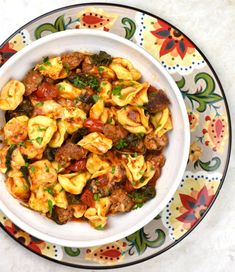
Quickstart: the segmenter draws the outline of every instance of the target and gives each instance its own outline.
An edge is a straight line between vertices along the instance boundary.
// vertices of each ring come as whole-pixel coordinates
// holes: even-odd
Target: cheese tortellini
[[[149,180],[153,177],[155,172],[154,169],[154,165],[149,161],[145,162],[144,156],[142,155],[136,156],[138,157],[133,157],[129,155],[127,159],[127,164],[125,163],[123,164],[126,170],[126,174],[128,179],[131,183],[133,187],[137,189],[142,187],[147,184]]]
[[[137,133],[135,134],[141,133],[148,134],[151,130],[151,129],[149,125],[149,116],[145,115],[144,109],[132,106],[128,106],[125,108],[120,109],[122,110],[117,111],[117,119],[120,124],[127,130],[132,133]]]
[[[109,67],[115,72],[118,79],[129,80],[138,80],[141,78],[141,74],[133,65],[129,60],[122,58],[113,58],[113,60]]]
[[[86,164],[86,167],[90,174],[92,175],[91,178],[95,178],[99,176],[103,175],[109,172],[111,168],[110,164],[107,162],[103,160],[97,155],[93,153],[89,155],[89,157]]]
[[[90,174],[87,172],[79,174],[80,173],[62,174],[64,175],[60,174],[58,176],[58,180],[59,182],[66,192],[68,192],[72,194],[80,194],[82,191],[87,182],[90,177]]]
[[[25,179],[24,178],[22,172],[21,172],[18,170],[13,170],[8,173],[8,176],[6,180],[6,185],[10,193],[16,198],[24,202],[27,202],[30,196],[30,189],[29,185]]]
[[[116,95],[112,94],[112,98],[113,102],[119,106],[124,106],[128,104],[133,105],[142,106],[148,102],[148,98],[147,91],[149,87],[149,83],[145,82],[144,83],[140,83],[135,81],[131,81],[129,84],[126,82],[129,86],[123,87],[121,90],[119,95]],[[126,84],[124,83],[123,83],[121,84]],[[122,86],[120,85],[119,85],[117,86]]]
[[[84,122],[86,118],[86,113],[80,109],[78,108],[69,107],[69,108],[64,109],[63,115],[62,119],[66,127],[67,132],[70,134],[71,134],[77,130],[78,129],[82,127]]]
[[[61,57],[54,57],[56,58],[51,58],[45,61],[45,59],[44,58],[44,63],[40,64],[37,65],[35,69],[37,69],[42,75],[47,76],[54,80],[66,78],[68,74],[67,73],[63,66],[63,64],[61,60]]]
[[[23,96],[25,92],[25,87],[23,83],[17,80],[10,80],[2,89],[0,93],[0,109],[5,110],[15,110],[23,100]]]
[[[73,86],[73,85],[66,81],[63,81],[59,83],[58,82],[57,86],[59,90],[60,94],[60,97],[73,100],[78,97],[78,96],[82,94],[82,90]]]
[[[155,128],[155,129],[154,133],[158,135],[160,137],[166,133],[173,128],[169,109],[167,108],[160,112],[156,113],[155,115],[151,117],[151,121]]]
[[[56,121],[48,117],[44,116],[38,116],[31,118],[28,123],[28,133],[30,141],[31,141],[35,148],[41,148],[45,146],[49,143],[57,129]]]
[[[4,127],[4,136],[7,141],[8,144],[15,144],[24,141],[27,137],[27,130],[28,122],[29,118],[27,116],[23,115],[21,116],[20,116],[13,118],[6,123]]]
[[[105,137],[102,133],[94,132],[89,134],[88,135],[83,137],[83,139],[78,142],[78,146],[79,145],[93,153],[97,154],[101,154],[101,155],[105,153],[110,149],[112,148],[112,140]]]
[[[105,197],[103,198],[102,198],[98,201],[95,203],[95,207],[94,208],[92,207],[86,210],[85,215],[84,213],[85,218],[87,218],[92,226],[96,228],[102,228],[106,225],[107,221],[107,219],[106,215],[108,211],[110,205],[110,201],[109,197]]]
[[[54,148],[59,147],[62,145],[66,137],[67,126],[66,126],[65,122],[61,121],[63,120],[58,120],[57,123],[57,130],[54,134],[50,142],[49,141],[49,146]]]
[[[49,161],[45,159],[44,160],[40,160],[33,163],[29,165],[29,173],[32,185],[30,190],[34,190],[41,186],[45,187],[50,185],[54,185],[56,183],[57,179],[57,173],[55,169],[53,167],[50,161]]]

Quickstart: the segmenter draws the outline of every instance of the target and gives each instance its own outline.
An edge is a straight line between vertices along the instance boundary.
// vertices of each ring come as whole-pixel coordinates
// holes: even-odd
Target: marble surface
[[[172,23],[188,35],[201,48],[212,64],[220,79],[226,93],[232,117],[235,116],[235,51],[233,51],[235,44],[235,0],[190,0],[154,0],[148,1],[138,0],[112,1],[114,3],[120,3],[144,9],[158,15]],[[235,159],[233,147],[229,170],[223,187],[214,205],[207,216],[197,228],[185,239],[173,248],[160,256],[141,264],[126,268],[119,269],[118,271],[154,271],[163,272],[172,271],[176,272],[183,271],[194,272],[198,271],[217,272],[230,272],[235,271],[235,203],[234,199],[235,191]],[[48,11],[67,5],[90,1],[66,0],[49,1],[45,0],[0,0],[0,22],[1,26],[0,39],[0,44],[18,28],[32,19]],[[76,269],[70,268],[47,261],[26,250],[8,236],[0,229],[0,272],[32,272],[35,268],[37,272],[65,271],[75,271]]]

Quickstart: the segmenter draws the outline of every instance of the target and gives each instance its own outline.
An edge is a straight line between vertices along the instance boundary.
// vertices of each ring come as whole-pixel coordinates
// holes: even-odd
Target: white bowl
[[[70,30],[49,35],[34,42],[14,55],[0,70],[0,90],[6,82],[12,78],[22,80],[28,70],[41,60],[43,56],[56,55],[68,51],[81,51],[96,52],[100,50],[104,50],[113,56],[119,56],[129,59],[133,63],[135,67],[141,71],[143,78],[154,86],[161,87],[167,94],[171,102],[171,109],[174,128],[169,134],[169,145],[164,152],[166,158],[166,162],[161,175],[157,183],[157,194],[155,198],[149,201],[140,209],[134,210],[128,213],[109,217],[107,229],[101,231],[95,230],[86,223],[70,222],[64,225],[59,225],[37,213],[20,205],[18,201],[11,196],[4,183],[5,175],[0,175],[0,209],[19,227],[30,234],[40,239],[56,244],[69,247],[88,247],[95,246],[111,242],[127,236],[138,230],[149,222],[158,214],[162,211],[174,194],[182,178],[186,166],[189,149],[190,132],[189,127],[188,118],[185,105],[179,90],[172,78],[156,60],[140,47],[129,41],[116,35],[96,30]],[[4,122],[4,113],[0,111],[0,125],[3,126]]]

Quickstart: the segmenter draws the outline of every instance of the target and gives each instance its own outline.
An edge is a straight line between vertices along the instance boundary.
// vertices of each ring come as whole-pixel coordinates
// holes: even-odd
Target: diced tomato
[[[81,171],[85,171],[86,169],[86,165],[87,159],[83,158],[85,159],[81,159],[74,162],[68,167],[68,169],[74,172]]]
[[[97,179],[97,185],[100,187],[104,187],[108,184],[109,180],[107,176],[108,175],[102,175],[101,177],[100,175]]]
[[[41,101],[43,101],[52,99],[58,97],[59,93],[58,88],[55,86],[46,82],[43,82],[40,86],[39,84],[37,91],[33,94]]]
[[[93,198],[94,195],[93,194],[90,190],[86,189],[82,195],[81,195],[80,199],[82,202],[90,207],[94,207],[95,206],[95,202]]]
[[[93,119],[90,118],[86,119],[86,120],[83,126],[87,128],[92,132],[103,132],[103,129],[104,123],[98,120]]]
[[[125,182],[124,189],[125,191],[129,193],[135,190],[135,189],[129,181],[128,180]]]

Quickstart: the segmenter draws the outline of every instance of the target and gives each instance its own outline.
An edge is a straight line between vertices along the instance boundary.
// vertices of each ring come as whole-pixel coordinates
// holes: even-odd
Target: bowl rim
[[[155,58],[138,45],[126,39],[115,34],[99,30],[85,29],[75,29],[69,30],[51,34],[33,42],[12,56],[0,69],[0,76],[12,65],[19,59],[21,59],[24,55],[33,50],[41,45],[56,39],[59,39],[63,37],[78,35],[96,36],[109,38],[116,41],[120,42],[142,54],[146,58],[155,66],[158,68],[173,90],[179,105],[180,113],[182,117],[184,130],[183,129],[184,147],[180,167],[170,189],[161,202],[154,210],[145,217],[144,225],[142,221],[127,229],[114,235],[108,236],[108,238],[103,238],[93,241],[74,241],[53,237],[45,233],[39,231],[30,226],[17,217],[0,199],[0,208],[10,220],[23,230],[32,235],[44,241],[63,246],[72,247],[78,247],[82,248],[87,247],[91,247],[106,244],[123,238],[135,232],[147,224],[158,214],[162,211],[173,196],[180,183],[187,164],[190,142],[190,130],[187,112],[185,104],[178,87],[171,76]]]

